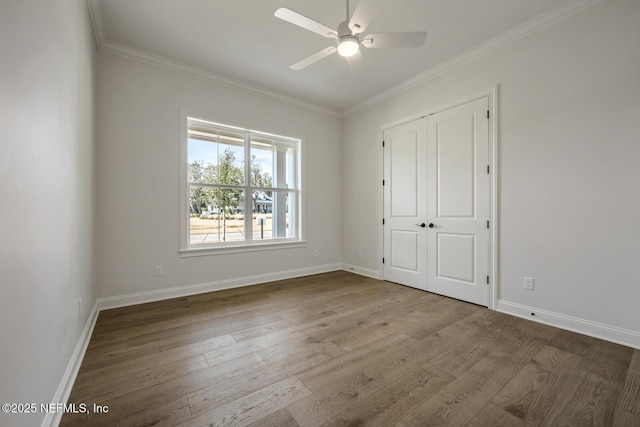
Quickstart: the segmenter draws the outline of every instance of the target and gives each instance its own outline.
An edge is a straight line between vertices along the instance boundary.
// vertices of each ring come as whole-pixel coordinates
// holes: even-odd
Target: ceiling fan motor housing
[[[337,29],[338,35],[338,39],[340,40],[345,37],[349,37],[350,36],[355,38],[350,28],[349,29],[349,25],[348,21],[344,21],[339,24]]]
[[[338,51],[341,56],[347,57],[355,55],[359,49],[359,45],[360,41],[352,32],[348,25],[348,21],[344,21],[338,25]]]

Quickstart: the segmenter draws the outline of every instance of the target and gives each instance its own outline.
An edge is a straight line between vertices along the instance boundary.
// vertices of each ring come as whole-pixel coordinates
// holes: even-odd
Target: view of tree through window
[[[298,175],[298,140],[231,128],[196,119],[188,118],[188,144],[189,230],[189,246],[212,246],[239,243],[256,243],[281,239],[297,239],[297,198],[300,192],[297,185]]]

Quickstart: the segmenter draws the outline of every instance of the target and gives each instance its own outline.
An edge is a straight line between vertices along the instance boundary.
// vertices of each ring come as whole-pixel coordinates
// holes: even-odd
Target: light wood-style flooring
[[[65,414],[61,426],[439,426],[640,426],[640,351],[630,348],[513,317],[470,304],[413,289],[344,272],[335,272],[319,275],[163,301],[101,312],[70,398],[69,402],[108,406],[108,413]]]

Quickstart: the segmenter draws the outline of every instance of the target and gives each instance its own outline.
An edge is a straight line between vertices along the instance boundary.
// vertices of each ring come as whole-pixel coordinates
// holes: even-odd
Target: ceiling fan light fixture
[[[359,49],[359,43],[358,39],[354,36],[345,36],[340,39],[338,46],[338,52],[340,56],[346,57],[350,57],[358,53]]]

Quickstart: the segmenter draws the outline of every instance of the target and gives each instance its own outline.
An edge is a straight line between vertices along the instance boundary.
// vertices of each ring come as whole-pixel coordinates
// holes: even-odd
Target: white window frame
[[[205,256],[210,255],[280,249],[306,246],[303,230],[302,193],[302,141],[299,139],[227,125],[196,114],[181,110],[180,163],[180,241],[179,253],[181,257]],[[275,238],[267,240],[253,240],[252,232],[245,233],[245,241],[191,245],[190,240],[189,223],[190,219],[189,202],[190,188],[191,184],[188,180],[188,147],[189,119],[207,122],[216,127],[226,129],[245,134],[245,183],[241,186],[245,195],[245,213],[252,189],[256,188],[251,185],[250,174],[250,148],[252,135],[271,139],[277,142],[281,142],[295,147],[296,158],[295,177],[295,188],[268,187],[270,191],[285,191],[295,193],[294,206],[290,206],[289,210],[294,210],[294,216],[292,229],[295,237]],[[251,230],[253,226],[252,215],[245,215],[245,230]]]

